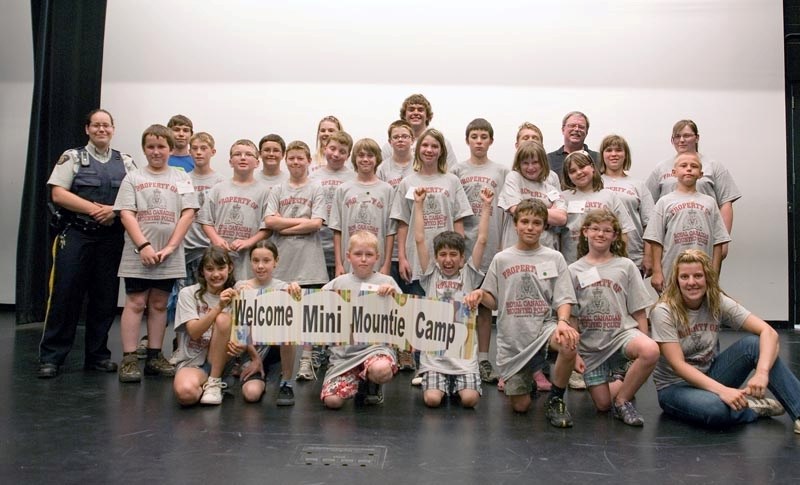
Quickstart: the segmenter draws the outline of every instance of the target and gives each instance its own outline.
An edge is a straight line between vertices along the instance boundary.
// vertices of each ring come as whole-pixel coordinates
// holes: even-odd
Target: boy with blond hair
[[[296,281],[302,288],[319,288],[329,280],[325,265],[325,257],[319,232],[327,216],[324,191],[320,185],[311,182],[308,175],[308,168],[311,162],[311,154],[308,145],[301,141],[292,141],[286,148],[286,164],[290,179],[270,190],[265,219],[266,226],[273,231],[273,239],[281,256],[281,264],[275,269],[274,278],[285,281]],[[317,378],[312,363],[312,346],[304,346],[297,375],[297,380],[311,380]]]
[[[665,289],[664,283],[670,280],[672,263],[681,252],[687,249],[700,249],[710,256],[714,270],[719,272],[722,260],[722,244],[729,242],[731,238],[725,228],[719,208],[715,199],[697,191],[697,182],[703,175],[701,158],[695,153],[685,153],[676,157],[673,172],[677,182],[675,190],[659,199],[654,208],[643,239],[651,244],[651,250],[653,269],[651,284],[656,291],[660,293]]]
[[[344,183],[336,189],[328,225],[333,232],[336,270],[336,277],[351,271],[344,248],[343,241],[348,241],[351,234],[361,230],[365,230],[375,235],[379,242],[379,256],[374,270],[390,275],[391,258],[395,229],[389,217],[392,205],[393,189],[389,184],[376,177],[376,169],[381,163],[381,153],[379,145],[373,140],[368,138],[357,141],[352,152],[351,162],[356,173],[356,179]]]

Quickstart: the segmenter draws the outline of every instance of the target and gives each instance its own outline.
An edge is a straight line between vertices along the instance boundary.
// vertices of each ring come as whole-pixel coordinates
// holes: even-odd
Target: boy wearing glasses
[[[561,175],[565,158],[569,153],[582,150],[588,152],[596,167],[599,160],[598,153],[592,150],[585,144],[585,140],[588,134],[589,124],[588,117],[583,113],[579,111],[573,111],[566,114],[562,120],[562,131],[564,138],[564,144],[558,149],[547,154],[548,161],[551,171]]]
[[[230,148],[230,164],[233,170],[233,178],[217,184],[210,190],[196,219],[210,240],[211,244],[228,250],[234,262],[234,275],[237,280],[251,279],[253,275],[247,254],[249,249],[259,241],[269,236],[267,229],[263,222],[269,191],[266,185],[254,179],[254,171],[259,166],[258,149],[252,141],[245,139],[239,139]]]

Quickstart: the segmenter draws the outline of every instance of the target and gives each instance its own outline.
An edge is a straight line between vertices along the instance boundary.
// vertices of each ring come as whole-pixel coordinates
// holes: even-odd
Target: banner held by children
[[[419,350],[452,357],[472,358],[476,315],[460,302],[445,301],[408,295],[385,297],[372,293],[353,295],[347,291],[304,290],[299,300],[284,291],[272,291],[244,290],[232,303],[233,332],[232,339],[241,343],[260,345],[291,344],[297,345],[305,343],[339,345],[351,343],[379,343],[392,345],[402,349],[412,347]]]

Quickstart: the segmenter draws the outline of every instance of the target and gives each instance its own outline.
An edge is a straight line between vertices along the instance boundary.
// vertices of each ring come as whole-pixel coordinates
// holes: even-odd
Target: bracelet
[[[148,246],[149,246],[152,244],[148,241],[146,241],[135,249],[134,248],[134,253],[139,254],[141,250]]]
[[[569,321],[565,319],[558,319],[558,322],[563,322],[567,324],[568,325],[570,325],[570,321]]]

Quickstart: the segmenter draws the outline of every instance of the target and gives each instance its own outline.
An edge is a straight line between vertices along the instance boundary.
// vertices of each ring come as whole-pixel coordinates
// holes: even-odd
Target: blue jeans
[[[718,428],[726,427],[734,424],[749,423],[758,419],[757,414],[749,408],[741,411],[735,411],[722,401],[717,394],[694,387],[687,383],[682,382],[657,391],[659,404],[664,412],[679,419],[695,424]],[[749,375],[756,367],[759,355],[759,336],[751,335],[739,340],[717,356],[706,375],[726,386],[740,388]],[[778,357],[770,370],[768,388],[787,411],[793,421],[800,417],[800,381]]]

